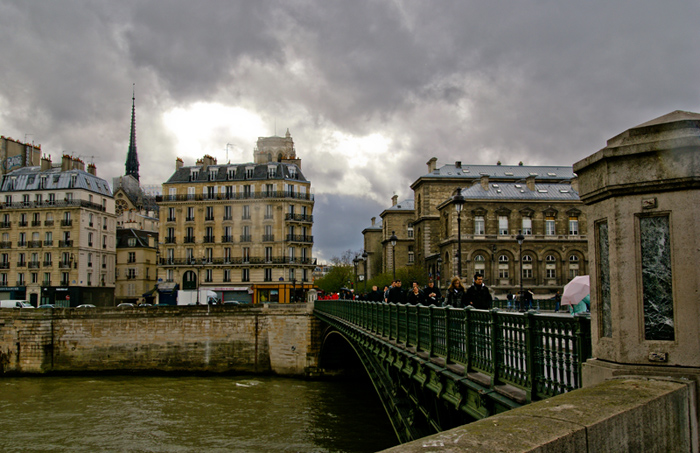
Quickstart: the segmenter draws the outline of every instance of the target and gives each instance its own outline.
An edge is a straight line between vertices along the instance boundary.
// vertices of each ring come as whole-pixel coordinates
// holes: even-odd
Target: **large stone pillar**
[[[609,140],[605,148],[575,164],[573,169],[579,176],[580,196],[587,209],[591,286],[593,359],[584,365],[583,386],[593,385],[611,376],[640,374],[644,375],[685,377],[697,381],[700,371],[700,114],[677,111],[630,129]]]

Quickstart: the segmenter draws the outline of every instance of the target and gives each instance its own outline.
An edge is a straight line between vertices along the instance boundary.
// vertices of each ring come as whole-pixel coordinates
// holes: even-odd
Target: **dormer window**
[[[276,166],[268,166],[267,171],[267,176],[268,178],[272,178],[276,177]]]
[[[69,187],[75,187],[77,182],[77,174],[71,174],[70,177]]]
[[[253,178],[254,174],[254,167],[246,167],[245,174],[246,179]]]
[[[218,171],[219,170],[215,169],[209,171],[209,180],[212,181],[216,180],[217,175]]]
[[[291,178],[296,178],[296,168],[294,167],[289,167],[289,174]]]
[[[190,181],[195,181],[199,178],[197,178],[198,170],[191,170],[190,175]]]
[[[227,179],[229,180],[233,180],[235,176],[235,168],[229,168],[227,171]]]

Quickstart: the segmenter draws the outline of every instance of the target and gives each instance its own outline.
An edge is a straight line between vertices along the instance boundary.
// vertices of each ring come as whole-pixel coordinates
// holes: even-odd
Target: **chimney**
[[[393,195],[391,199],[392,201],[392,207],[397,205],[398,200],[398,196],[397,195]]]
[[[376,217],[372,217],[371,220],[371,226],[374,227],[375,225]]]
[[[489,176],[487,175],[481,175],[480,182],[482,188],[487,191],[489,190]]]
[[[178,157],[177,159],[176,157],[176,171],[181,169],[184,165],[184,163],[182,159]]]
[[[437,162],[437,158],[436,157],[432,157],[427,163],[428,167],[428,173],[431,173],[435,171]]]
[[[72,158],[71,168],[73,169],[82,170],[84,171],[85,167],[84,166],[84,162],[80,159],[76,157],[77,158]]]
[[[96,176],[96,167],[94,163],[92,163],[88,165],[88,173],[94,176]]]
[[[197,163],[202,165],[202,170],[206,172],[208,167],[208,166],[217,164],[217,160],[213,157],[209,155],[204,155],[202,159]]]
[[[148,235],[148,244],[149,248],[155,248],[155,240],[154,236],[150,235]]]
[[[531,191],[535,191],[535,176],[533,175],[531,175],[526,178],[526,182],[527,188]]]
[[[72,161],[71,156],[67,155],[63,155],[62,157],[61,166],[61,172],[64,172],[72,169]]]
[[[455,164],[456,169],[461,169],[462,167],[462,162],[460,161],[456,161]]]
[[[41,171],[45,171],[51,169],[52,163],[52,162],[49,156],[43,156],[41,159],[41,163],[40,167]]]

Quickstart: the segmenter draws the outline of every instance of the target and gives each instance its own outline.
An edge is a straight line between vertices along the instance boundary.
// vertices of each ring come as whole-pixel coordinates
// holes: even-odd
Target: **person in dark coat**
[[[406,296],[406,304],[416,305],[420,304],[425,305],[426,300],[423,291],[419,287],[418,282],[412,282],[412,287],[409,291]]]
[[[406,302],[405,298],[405,294],[401,287],[401,280],[396,280],[395,286],[394,286],[389,290],[388,301],[390,303],[404,303]]]
[[[478,273],[474,275],[474,284],[468,288],[465,294],[464,299],[465,306],[472,306],[477,309],[491,309],[492,297],[489,290],[483,283],[483,277]]]
[[[440,306],[442,297],[440,289],[436,286],[432,280],[430,280],[427,286],[424,288],[423,292],[425,296],[427,305],[433,305]]]
[[[372,288],[372,289],[373,290],[368,293],[366,300],[376,302],[383,302],[384,300],[384,294],[381,290],[380,292],[375,284]]]
[[[463,301],[465,291],[461,281],[460,277],[456,276],[452,280],[450,285],[447,290],[444,303],[445,306],[451,306],[455,308],[464,308]]]

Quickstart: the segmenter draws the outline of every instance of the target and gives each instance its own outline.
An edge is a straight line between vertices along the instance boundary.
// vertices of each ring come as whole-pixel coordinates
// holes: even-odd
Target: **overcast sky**
[[[137,144],[142,184],[161,184],[174,172],[176,156],[189,165],[206,153],[231,162],[249,162],[258,136],[283,135],[289,127],[306,177],[311,180],[315,194],[314,255],[322,261],[362,247],[362,230],[390,204],[393,193],[401,200],[413,197],[409,185],[427,171],[426,161],[434,156],[440,165],[458,160],[468,164],[535,164],[570,165],[604,147],[606,140],[629,128],[677,109],[700,112],[700,1],[623,0],[417,1],[364,0],[146,1],[140,0],[46,1],[0,0],[0,134],[36,143],[57,162],[63,152],[97,164],[98,175],[109,181],[123,174],[129,140],[132,86],[136,86]]]

